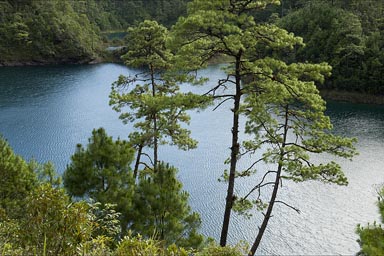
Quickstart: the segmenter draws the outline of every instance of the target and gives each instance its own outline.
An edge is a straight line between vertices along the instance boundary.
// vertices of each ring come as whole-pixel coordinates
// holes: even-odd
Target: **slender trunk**
[[[233,118],[232,135],[231,156],[229,177],[225,208],[224,216],[221,234],[220,242],[220,246],[225,246],[227,242],[228,231],[229,227],[231,212],[233,205],[234,190],[236,167],[237,163],[237,159],[239,151],[239,141],[238,137],[239,129],[239,112],[241,96],[241,69],[240,64],[241,56],[242,52],[240,52],[236,58],[235,78],[236,80],[236,94],[234,99]]]
[[[286,106],[285,111],[285,118],[284,129],[283,140],[282,145],[280,150],[280,154],[278,167],[274,184],[274,186],[270,201],[261,226],[259,230],[258,234],[254,242],[248,255],[249,256],[253,256],[258,248],[260,244],[262,238],[272,213],[273,207],[276,200],[277,195],[281,177],[282,167],[282,163],[285,151],[284,149],[285,147],[287,137],[288,129],[288,106]]]
[[[138,171],[138,170],[140,163],[143,146],[143,144],[140,144],[138,148],[137,156],[135,164],[133,176],[134,176],[134,177],[135,182],[137,177]]]
[[[154,169],[155,173],[157,171],[158,157],[158,137],[157,118],[157,113],[153,113],[152,117],[153,125],[153,137],[154,141],[153,150],[153,161]],[[156,85],[154,73],[154,68],[152,64],[150,66],[151,77],[152,91],[152,96],[155,97],[156,95]]]

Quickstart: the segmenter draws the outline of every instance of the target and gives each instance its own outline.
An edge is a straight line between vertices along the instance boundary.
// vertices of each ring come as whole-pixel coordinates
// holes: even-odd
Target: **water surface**
[[[384,107],[380,106],[362,105],[332,102],[328,104],[327,112],[333,121],[336,133],[359,138],[357,146],[360,153],[352,162],[345,160],[340,161],[349,181],[349,185],[345,187],[324,184],[317,182],[296,183],[285,181],[279,195],[281,199],[300,209],[301,215],[284,206],[276,206],[271,220],[262,242],[259,254],[306,255],[355,254],[359,249],[354,231],[358,222],[363,224],[380,219],[375,204],[376,197],[375,190],[384,180]],[[108,96],[111,84],[121,74],[127,74],[135,72],[115,63],[90,66],[13,67],[0,68],[0,132],[6,138],[17,153],[28,159],[34,158],[42,162],[50,160],[55,164],[59,173],[63,172],[77,143],[86,143],[93,128],[104,127],[110,135],[126,139],[132,127],[122,124],[118,119],[118,115],[108,105]],[[211,107],[198,113],[192,112],[192,121],[190,127],[193,137],[199,141],[199,147],[195,150],[184,152],[171,147],[162,147],[159,157],[180,168],[179,176],[190,195],[192,208],[201,214],[203,222],[202,231],[205,235],[218,238],[220,233],[226,188],[225,184],[219,183],[218,179],[226,167],[223,162],[229,156],[231,119],[230,105],[226,104],[214,112]],[[248,220],[235,215],[231,225],[229,241],[233,243],[239,240],[253,241],[261,220],[260,214],[255,212],[255,216]],[[201,75],[209,76],[213,84],[222,74],[217,65],[201,71]],[[257,177],[238,182],[236,191],[240,193],[257,182]],[[251,162],[252,158],[244,158],[239,165],[246,166]],[[193,90],[203,92],[207,87],[200,87]],[[324,157],[316,161],[331,160]]]

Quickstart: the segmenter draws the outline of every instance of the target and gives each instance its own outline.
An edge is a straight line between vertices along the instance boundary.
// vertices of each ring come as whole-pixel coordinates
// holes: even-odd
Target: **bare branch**
[[[148,163],[143,162],[139,162],[139,164],[141,164],[145,166],[147,168],[151,170],[152,170],[154,169],[147,164]]]
[[[148,153],[143,152],[141,154],[147,157],[151,163],[153,166],[154,164],[151,157],[147,154]]]
[[[270,171],[266,172],[263,176],[262,180],[253,188],[250,191],[243,199],[244,200],[248,198],[256,189],[260,189],[262,187],[266,185],[274,184],[274,182],[272,182],[264,183],[264,181],[267,175],[273,173],[278,173],[275,171]]]
[[[228,98],[219,103],[212,111],[214,111],[227,101],[233,99],[233,97],[229,97],[228,95]]]
[[[275,201],[275,203],[280,203],[294,210],[295,211],[299,214],[302,212],[297,208],[290,205],[282,201],[277,201],[279,200]]]

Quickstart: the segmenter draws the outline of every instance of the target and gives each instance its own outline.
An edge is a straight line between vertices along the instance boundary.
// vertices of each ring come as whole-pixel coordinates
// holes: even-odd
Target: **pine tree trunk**
[[[137,177],[138,171],[138,170],[140,163],[141,157],[143,146],[144,145],[140,144],[138,149],[137,156],[135,164],[133,176],[134,176],[134,177],[135,182]]]
[[[241,69],[240,64],[241,56],[242,52],[240,52],[236,58],[236,68],[235,72],[236,86],[236,93],[234,101],[233,115],[232,138],[231,153],[230,168],[226,201],[225,208],[224,217],[221,234],[220,242],[220,246],[226,246],[229,227],[230,221],[231,212],[233,205],[234,190],[236,167],[237,163],[237,159],[239,152],[239,141],[238,137],[239,129],[239,112],[241,96],[241,75],[240,73]]]
[[[288,111],[288,106],[286,106],[285,113],[285,121],[284,128],[283,141],[282,146],[280,150],[280,157],[275,181],[273,190],[270,201],[261,226],[259,230],[258,234],[254,242],[248,255],[249,256],[253,256],[258,248],[272,213],[273,207],[276,200],[277,195],[281,177],[282,167],[282,163],[285,152],[285,144],[287,139],[288,127],[288,118],[289,120]]]
[[[153,161],[154,169],[155,173],[157,171],[158,157],[158,136],[157,117],[157,113],[153,113],[152,119],[153,123],[153,138],[154,142],[153,149]],[[155,79],[154,68],[152,64],[150,66],[151,77],[152,91],[152,96],[155,97],[156,95],[156,84]]]
[[[281,164],[279,164],[274,185],[274,187],[270,201],[268,206],[267,211],[264,216],[263,222],[260,228],[257,236],[254,242],[248,255],[251,256],[255,255],[255,253],[260,244],[262,238],[267,226],[269,219],[270,219],[274,204],[276,200],[279,185],[281,177],[281,171],[282,167]]]

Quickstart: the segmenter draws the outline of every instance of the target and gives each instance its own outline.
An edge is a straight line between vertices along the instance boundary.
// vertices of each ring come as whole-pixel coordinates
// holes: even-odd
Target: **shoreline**
[[[360,92],[347,91],[335,90],[326,90],[322,89],[321,91],[320,89],[320,94],[323,98],[325,101],[329,100],[341,102],[345,102],[359,104],[384,105],[384,95],[374,95],[366,93]]]
[[[329,100],[341,102],[345,102],[359,104],[363,104],[384,105],[384,95],[374,95],[362,92],[347,91],[343,90],[338,90],[320,89],[320,94],[325,101]],[[117,61],[116,59],[100,58],[101,57],[89,60],[73,61],[68,60],[66,61],[37,61],[33,60],[27,61],[4,61],[0,62],[0,67],[13,67],[36,66],[61,65],[90,65],[104,63],[114,63]]]
[[[99,58],[95,58],[95,59],[88,60],[70,61],[72,60],[62,61],[53,61],[55,60],[49,61],[38,61],[34,60],[26,61],[0,61],[0,67],[17,67],[38,66],[59,65],[78,65],[87,64],[89,65],[103,63],[104,61],[105,60]]]

